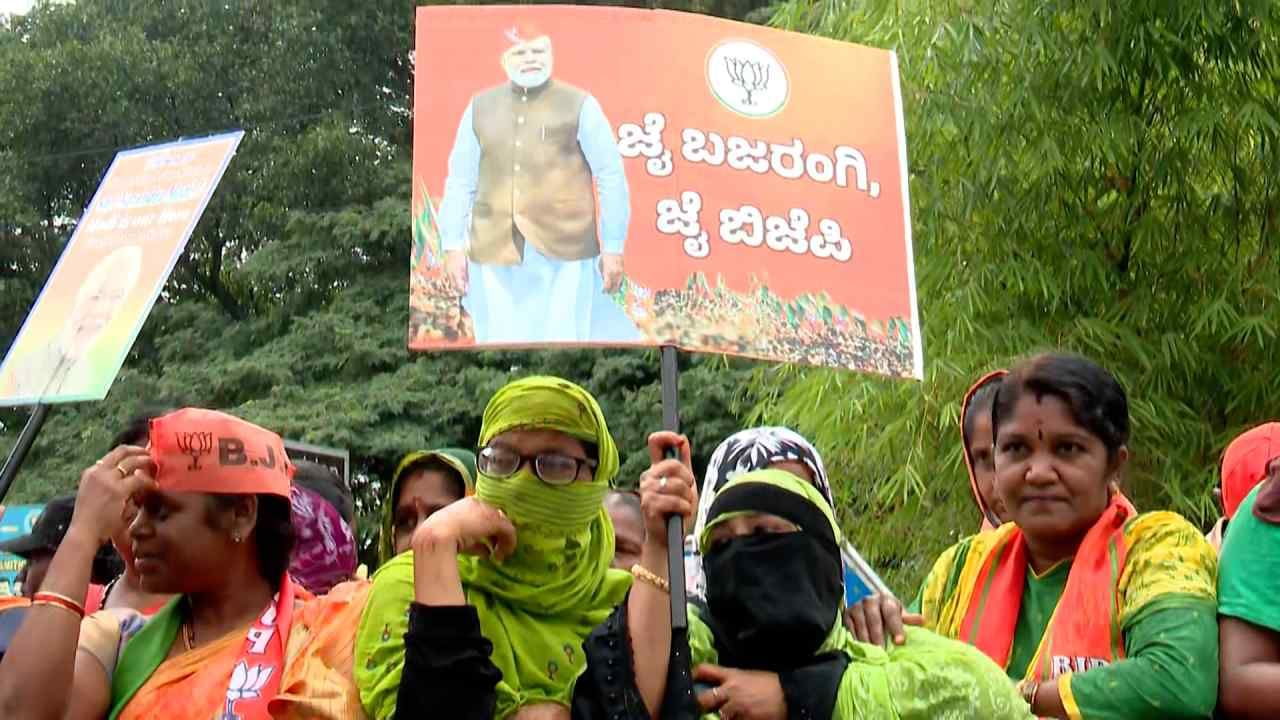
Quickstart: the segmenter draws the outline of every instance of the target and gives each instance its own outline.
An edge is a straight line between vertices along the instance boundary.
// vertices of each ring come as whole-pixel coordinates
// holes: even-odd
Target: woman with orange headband
[[[323,598],[303,603],[287,573],[293,540],[289,499],[293,469],[278,435],[224,413],[188,408],[152,420],[149,447],[120,446],[83,473],[69,535],[54,559],[44,588],[0,667],[0,716],[34,718],[205,719],[216,716],[258,720],[283,717],[348,718],[363,716],[351,672],[352,631],[362,598],[359,584],[340,585]],[[141,585],[147,591],[177,596],[149,620],[127,610],[105,610],[81,621],[92,547],[120,533],[128,504],[137,506],[127,532]]]

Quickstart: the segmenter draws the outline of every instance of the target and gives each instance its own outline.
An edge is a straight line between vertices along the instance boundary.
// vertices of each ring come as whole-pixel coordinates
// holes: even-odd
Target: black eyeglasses
[[[527,464],[531,464],[535,475],[542,481],[552,485],[568,485],[575,481],[583,466],[593,471],[599,464],[595,461],[555,452],[546,452],[528,456],[522,455],[508,448],[490,446],[482,449],[478,455],[477,465],[480,472],[486,475],[497,478],[509,478]]]

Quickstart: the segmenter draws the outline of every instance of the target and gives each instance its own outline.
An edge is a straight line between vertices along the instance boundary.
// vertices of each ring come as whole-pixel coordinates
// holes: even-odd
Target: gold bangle
[[[638,563],[632,566],[630,571],[635,578],[651,585],[665,593],[670,594],[670,586],[669,581],[660,577],[643,566]]]
[[[1039,689],[1040,683],[1036,680],[1028,680],[1021,681],[1018,685],[1018,690],[1023,700],[1027,703],[1029,707],[1034,707],[1035,699]]]

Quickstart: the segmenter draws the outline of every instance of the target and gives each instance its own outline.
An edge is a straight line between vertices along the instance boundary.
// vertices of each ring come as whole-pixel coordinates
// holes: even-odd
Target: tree
[[[1279,9],[1274,3],[1069,2],[1033,0],[844,3],[793,0],[781,6],[773,21],[783,27],[896,49],[901,65],[910,161],[913,220],[926,364],[924,383],[900,383],[792,367],[758,372],[754,380],[758,417],[792,423],[818,441],[834,470],[845,521],[853,537],[902,593],[912,593],[942,547],[978,527],[958,444],[958,412],[963,391],[979,374],[1041,349],[1062,348],[1089,354],[1117,374],[1131,398],[1134,457],[1126,489],[1141,509],[1172,508],[1205,525],[1217,514],[1210,495],[1225,442],[1245,427],[1280,414],[1273,360],[1280,320],[1276,166],[1280,160]]]

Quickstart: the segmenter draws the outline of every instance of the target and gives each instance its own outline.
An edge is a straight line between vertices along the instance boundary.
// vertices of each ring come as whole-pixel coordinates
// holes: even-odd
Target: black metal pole
[[[50,405],[36,404],[14,446],[10,452],[0,473],[0,504],[4,500],[14,481],[18,472],[43,425],[50,409]]]
[[[668,576],[670,592],[671,648],[668,665],[666,694],[661,705],[661,714],[667,720],[695,720],[700,714],[692,676],[691,655],[688,638],[684,560],[684,530],[682,516],[676,515],[667,518],[668,564]],[[661,350],[661,392],[663,411],[663,426],[666,431],[679,432],[680,423],[678,408],[678,355],[675,347],[663,346]],[[667,457],[678,456],[674,448],[667,450]]]
[[[667,518],[668,564],[672,629],[687,629],[686,593],[684,563],[684,533],[683,520],[678,514]],[[671,346],[663,346],[661,350],[661,390],[664,430],[678,433],[680,427],[678,407],[678,381],[679,373],[677,349]]]

